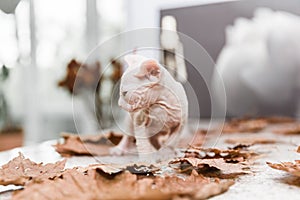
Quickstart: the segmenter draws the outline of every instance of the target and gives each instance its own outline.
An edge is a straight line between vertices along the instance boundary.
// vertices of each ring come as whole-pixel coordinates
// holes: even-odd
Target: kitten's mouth
[[[129,104],[125,104],[127,105],[119,105],[121,108],[129,112],[135,112],[141,109],[143,108],[141,108],[135,107]]]
[[[138,111],[142,109],[142,107],[138,107],[127,103],[127,102],[124,101],[120,104],[119,105],[120,107],[128,112],[134,112]]]
[[[139,110],[143,108],[135,106],[135,104],[130,104],[122,98],[120,98],[118,103],[121,108],[129,112],[134,112]]]
[[[134,110],[134,109],[133,105],[128,104],[124,99],[120,98],[118,103],[121,108],[129,112],[133,112]]]

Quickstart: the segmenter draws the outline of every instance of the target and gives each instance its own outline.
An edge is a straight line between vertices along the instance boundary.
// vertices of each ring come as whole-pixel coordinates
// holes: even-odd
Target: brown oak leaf
[[[66,157],[74,155],[95,155],[99,156],[104,155],[109,155],[109,148],[112,147],[120,142],[122,138],[122,136],[123,135],[112,132],[110,132],[110,133],[102,135],[85,136],[81,136],[73,134],[63,134],[64,141],[65,142],[54,145],[56,151],[61,154],[61,155]]]
[[[68,89],[71,94],[77,94],[78,91],[83,88],[86,89],[90,89],[90,88],[94,89],[100,84],[99,75],[101,70],[101,66],[99,62],[98,62],[91,64],[81,63],[77,61],[73,58],[68,64],[66,74],[63,80],[59,81],[58,86]]]
[[[209,159],[214,159],[221,158],[225,160],[227,162],[242,162],[248,160],[256,155],[254,152],[246,151],[241,150],[243,149],[232,149],[222,150],[214,148],[207,148],[209,149],[195,147],[191,147],[185,151],[185,158],[190,158]]]
[[[24,157],[23,154],[19,153],[19,156],[10,161],[6,164],[1,167],[0,170],[0,184],[3,185],[10,185],[8,184],[20,185],[22,186],[28,183],[33,181],[36,182],[40,182],[47,179],[51,179],[61,174],[65,166],[66,160],[59,161],[53,164],[51,163],[43,165],[43,163],[38,164]]]
[[[165,177],[140,177],[127,171],[108,176],[100,171],[94,168],[83,172],[74,169],[68,170],[59,177],[53,180],[49,180],[39,184],[33,184],[26,186],[24,190],[17,192],[13,195],[13,200],[26,199],[34,200],[53,199],[75,199],[85,200],[102,199],[172,199],[178,196],[190,199],[204,199],[225,192],[234,182],[230,180],[222,181],[214,179],[205,178],[194,171],[189,177],[184,178],[180,178],[174,175]]]
[[[300,123],[298,122],[294,122],[296,123],[289,123],[276,126],[271,129],[272,132],[282,134],[299,134],[300,132]]]
[[[263,117],[253,118],[249,117],[237,118],[231,120],[224,124],[224,126],[222,132],[226,133],[230,133],[249,132],[258,132],[264,129],[269,125],[274,124],[279,124],[290,123],[295,122],[295,119],[289,117],[279,116],[272,116],[268,117]]]
[[[208,159],[188,158],[180,158],[172,160],[169,164],[173,167],[173,168],[182,171],[186,171],[192,168],[195,169],[202,171],[214,170],[216,169],[221,170],[222,174],[238,174],[247,173],[250,171],[246,171],[250,168],[245,164],[239,163],[230,163],[226,162],[223,158]],[[179,164],[179,166],[177,165],[175,164]]]
[[[112,164],[93,164],[86,167],[78,168],[78,170],[82,171],[86,171],[91,169],[95,169],[100,170],[107,174],[115,174],[126,170],[133,174],[144,175],[153,175],[153,173],[160,170],[160,167],[158,167],[154,165],[150,165],[143,163],[139,163],[137,164],[122,165]]]
[[[270,116],[268,117],[262,117],[259,119],[263,119],[265,120],[270,124],[287,123],[295,122],[297,120],[295,119],[290,117],[284,116]]]
[[[232,178],[238,175],[242,174],[249,173],[249,167],[251,162],[257,154],[248,150],[244,150],[244,146],[236,149],[230,149],[222,150],[214,148],[210,148],[206,149],[204,148],[192,147],[186,150],[184,157],[172,159],[168,164],[174,169],[180,172],[188,172],[193,169],[195,169],[199,172],[206,175],[212,176]]]
[[[262,130],[267,127],[268,123],[266,120],[262,119],[251,119],[245,118],[247,119],[242,118],[244,119],[233,119],[230,121],[224,124],[222,131],[224,133],[230,133],[249,132],[258,132]]]
[[[300,160],[295,160],[295,162],[294,163],[290,162],[274,163],[267,162],[267,163],[271,168],[279,170],[285,171],[293,175],[298,176],[300,177]]]
[[[111,175],[119,173],[125,170],[125,166],[119,165],[109,164],[111,165],[105,164],[92,164],[86,167],[76,167],[72,169],[74,169],[81,172],[85,172],[89,170],[100,170],[104,173],[108,175]],[[69,170],[71,169],[68,169],[65,171]]]
[[[169,194],[174,194],[181,197],[186,197],[189,199],[206,199],[210,197],[227,191],[230,186],[234,184],[234,181],[230,180],[225,181],[221,181],[218,179],[211,179],[207,178],[197,173],[194,169],[190,176],[184,179],[174,176],[169,176],[164,178],[158,177],[155,180],[155,184],[157,188],[161,188],[161,192]],[[174,199],[174,195],[172,195],[172,199]]]

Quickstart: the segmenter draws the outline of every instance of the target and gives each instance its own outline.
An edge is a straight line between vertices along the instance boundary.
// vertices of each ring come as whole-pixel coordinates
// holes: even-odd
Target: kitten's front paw
[[[116,146],[109,149],[110,156],[111,155],[117,156],[121,156],[125,154],[126,154],[127,150],[127,149],[122,148],[118,146]]]

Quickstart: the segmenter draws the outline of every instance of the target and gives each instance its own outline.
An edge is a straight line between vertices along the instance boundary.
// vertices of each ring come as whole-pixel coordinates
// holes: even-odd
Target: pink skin
[[[127,129],[136,139],[137,150],[140,156],[155,151],[149,140],[149,136],[152,136],[162,130],[170,134],[173,126],[180,124],[174,135],[181,132],[183,126],[186,122],[187,116],[187,100],[185,92],[181,84],[175,81],[168,71],[159,65],[156,61],[147,59],[136,55],[127,60],[129,67],[122,76],[120,90],[119,106],[130,114],[131,117],[127,117]],[[124,136],[119,145],[111,149],[111,153],[115,155],[121,155],[127,152],[132,145],[132,137]]]
[[[129,112],[134,112],[140,109],[147,108],[149,107],[156,102],[159,96],[159,92],[152,92],[155,90],[154,87],[158,89],[159,85],[153,85],[149,86],[142,86],[132,91],[121,92],[120,98],[118,103],[120,107]]]

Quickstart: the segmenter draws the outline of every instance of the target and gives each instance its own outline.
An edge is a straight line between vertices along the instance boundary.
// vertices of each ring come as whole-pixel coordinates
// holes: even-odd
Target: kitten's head
[[[154,91],[155,86],[159,85],[162,75],[161,67],[156,60],[146,58],[142,56],[138,55],[129,55],[124,58],[128,66],[127,70],[124,73],[121,79],[120,91],[119,106],[128,111],[133,112],[142,108],[146,108],[149,104],[155,95],[156,95],[157,91]]]

